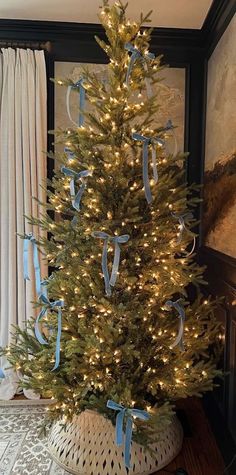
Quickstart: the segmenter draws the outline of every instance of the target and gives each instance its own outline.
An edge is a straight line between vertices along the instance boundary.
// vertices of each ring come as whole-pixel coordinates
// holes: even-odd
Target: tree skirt
[[[57,465],[51,458],[47,450],[47,440],[42,436],[39,437],[39,432],[45,416],[45,403],[39,404],[39,401],[26,402],[22,400],[17,402],[11,401],[4,403],[0,402],[0,475],[67,475],[68,473]]]

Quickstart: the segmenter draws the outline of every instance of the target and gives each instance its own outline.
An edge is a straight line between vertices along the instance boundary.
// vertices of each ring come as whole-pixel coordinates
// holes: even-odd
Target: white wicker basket
[[[59,422],[55,423],[50,431],[48,443],[50,453],[54,460],[62,467],[69,472],[76,475],[149,475],[164,467],[174,459],[182,448],[183,434],[181,425],[176,416],[173,417],[173,421],[162,434],[160,441],[152,447],[157,455],[153,458],[148,451],[144,451],[142,447],[136,443],[132,442],[131,457],[131,469],[127,470],[124,466],[123,452],[121,447],[117,447],[115,443],[115,432],[114,427],[110,421],[99,414],[93,411],[86,410],[78,416],[74,416],[73,421],[65,425]]]

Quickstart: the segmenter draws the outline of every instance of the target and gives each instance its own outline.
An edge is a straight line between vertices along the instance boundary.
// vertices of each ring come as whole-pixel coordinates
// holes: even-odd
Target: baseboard
[[[4,400],[0,400],[0,407],[13,406],[40,406],[40,405],[44,406],[48,406],[48,405],[53,403],[54,401],[50,399],[38,399],[32,400],[25,398],[24,399],[20,399]]]

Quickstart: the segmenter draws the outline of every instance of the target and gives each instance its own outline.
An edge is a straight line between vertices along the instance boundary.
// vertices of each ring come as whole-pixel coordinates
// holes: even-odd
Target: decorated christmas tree
[[[49,417],[66,421],[88,408],[101,413],[115,422],[118,408],[134,408],[141,411],[142,418],[133,418],[135,440],[147,446],[153,433],[162,430],[171,420],[175,401],[212,389],[214,379],[217,374],[213,351],[218,335],[218,327],[214,317],[215,303],[202,297],[199,289],[203,282],[203,269],[198,266],[195,260],[194,210],[198,202],[195,186],[187,186],[185,178],[186,155],[171,153],[168,144],[175,134],[175,128],[170,119],[167,124],[155,123],[154,116],[158,110],[158,88],[153,92],[153,85],[159,81],[159,72],[162,68],[161,57],[156,57],[149,52],[151,29],[141,27],[148,22],[150,16],[142,17],[137,23],[126,20],[126,7],[119,2],[111,6],[105,0],[99,16],[106,33],[107,41],[96,40],[109,58],[106,81],[99,81],[95,74],[85,68],[78,83],[58,81],[67,87],[68,103],[71,89],[79,93],[80,112],[79,123],[71,128],[56,133],[57,141],[64,144],[65,151],[55,157],[57,161],[54,177],[47,185],[48,198],[45,215],[40,220],[30,219],[31,224],[40,226],[49,237],[26,236],[24,253],[26,265],[29,246],[33,245],[38,299],[36,303],[39,314],[36,323],[32,320],[24,332],[17,327],[15,339],[8,350],[8,361],[26,377],[24,384],[44,396],[56,400],[49,408]],[[37,263],[37,252],[43,252],[53,270],[49,278],[42,281]]]

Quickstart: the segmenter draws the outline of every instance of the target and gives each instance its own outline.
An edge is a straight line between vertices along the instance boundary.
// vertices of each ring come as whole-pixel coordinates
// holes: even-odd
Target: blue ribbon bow
[[[52,302],[48,299],[47,295],[47,291],[43,291],[45,292],[40,296],[40,300],[44,307],[40,312],[36,320],[35,325],[35,335],[40,344],[48,345],[48,341],[44,338],[39,328],[39,324],[43,317],[46,315],[48,308],[54,309],[58,308],[58,315],[57,336],[56,340],[55,359],[55,363],[53,369],[50,371],[53,371],[58,368],[60,361],[60,346],[62,327],[62,310],[61,310],[64,305],[64,300],[57,300]],[[42,284],[45,285],[45,280]]]
[[[129,80],[133,67],[136,60],[140,60],[143,64],[144,67],[148,72],[147,61],[155,58],[154,54],[149,52],[144,54],[144,55],[136,48],[130,43],[126,43],[125,45],[125,49],[129,52],[131,52],[131,55],[129,65],[126,76],[126,83],[128,87],[129,81]],[[152,91],[149,78],[145,78],[147,90],[147,93],[148,97],[152,97]]]
[[[80,211],[80,204],[82,196],[87,186],[87,185],[84,179],[87,177],[92,175],[92,172],[88,170],[84,170],[78,173],[71,169],[63,166],[61,170],[66,176],[71,177],[70,186],[70,192],[72,200],[72,206],[78,211]],[[77,193],[75,191],[75,181],[76,181],[79,180],[82,182]]]
[[[119,411],[116,417],[116,446],[123,446],[123,432],[124,418],[126,417],[125,445],[124,456],[125,466],[130,469],[130,457],[132,437],[133,427],[133,417],[143,420],[147,421],[150,417],[147,411],[136,409],[131,408],[127,408],[111,400],[107,400],[107,407],[112,410]]]
[[[86,91],[83,85],[84,80],[85,79],[81,78],[75,84],[71,85],[68,86],[67,91],[66,101],[67,109],[68,116],[72,123],[74,123],[77,127],[77,123],[73,121],[70,110],[70,98],[71,90],[73,89],[77,89],[79,88],[80,99],[79,108],[80,109],[79,116],[78,124],[80,128],[84,123],[84,115],[83,113],[85,105],[85,99]]]
[[[158,179],[155,144],[159,144],[161,147],[165,144],[164,140],[158,137],[147,137],[143,135],[137,133],[133,133],[132,138],[137,141],[143,141],[143,180],[146,199],[149,205],[152,201],[152,197],[149,178],[148,171],[148,150],[150,143],[152,146],[152,156],[153,174],[154,182],[157,183]]]
[[[178,312],[180,320],[178,334],[174,342],[171,346],[172,347],[179,345],[180,349],[183,350],[184,350],[183,339],[184,328],[185,316],[185,311],[182,305],[181,304],[182,299],[179,299],[175,301],[169,300],[165,303],[166,306],[171,308],[172,307]]]
[[[119,244],[125,243],[129,240],[130,236],[128,235],[115,236],[111,236],[104,232],[96,231],[92,233],[93,237],[105,240],[104,241],[103,251],[102,258],[102,269],[104,278],[105,286],[105,291],[107,296],[111,296],[111,286],[114,287],[116,282],[119,268],[120,256],[120,248]],[[108,250],[108,242],[111,242],[115,244],[115,249],[112,269],[111,276],[109,276],[107,256]]]
[[[188,228],[187,228],[185,223],[185,219],[191,219],[193,218],[193,214],[190,212],[185,212],[187,213],[180,215],[182,214],[177,215],[176,213],[171,213],[174,218],[179,221],[179,235],[176,241],[177,246],[178,245],[181,243],[183,235],[183,232],[186,230],[188,233]],[[196,237],[194,236],[193,240],[193,244],[192,248],[189,253],[187,253],[186,257],[190,257],[194,251],[196,243]]]
[[[37,243],[35,238],[32,233],[30,233],[25,235],[24,240],[23,257],[24,279],[26,280],[30,280],[29,276],[28,267],[28,262],[29,246],[30,242],[32,243],[33,247],[33,261],[35,273],[36,291],[38,296],[42,295],[41,294],[41,277],[39,260]]]

